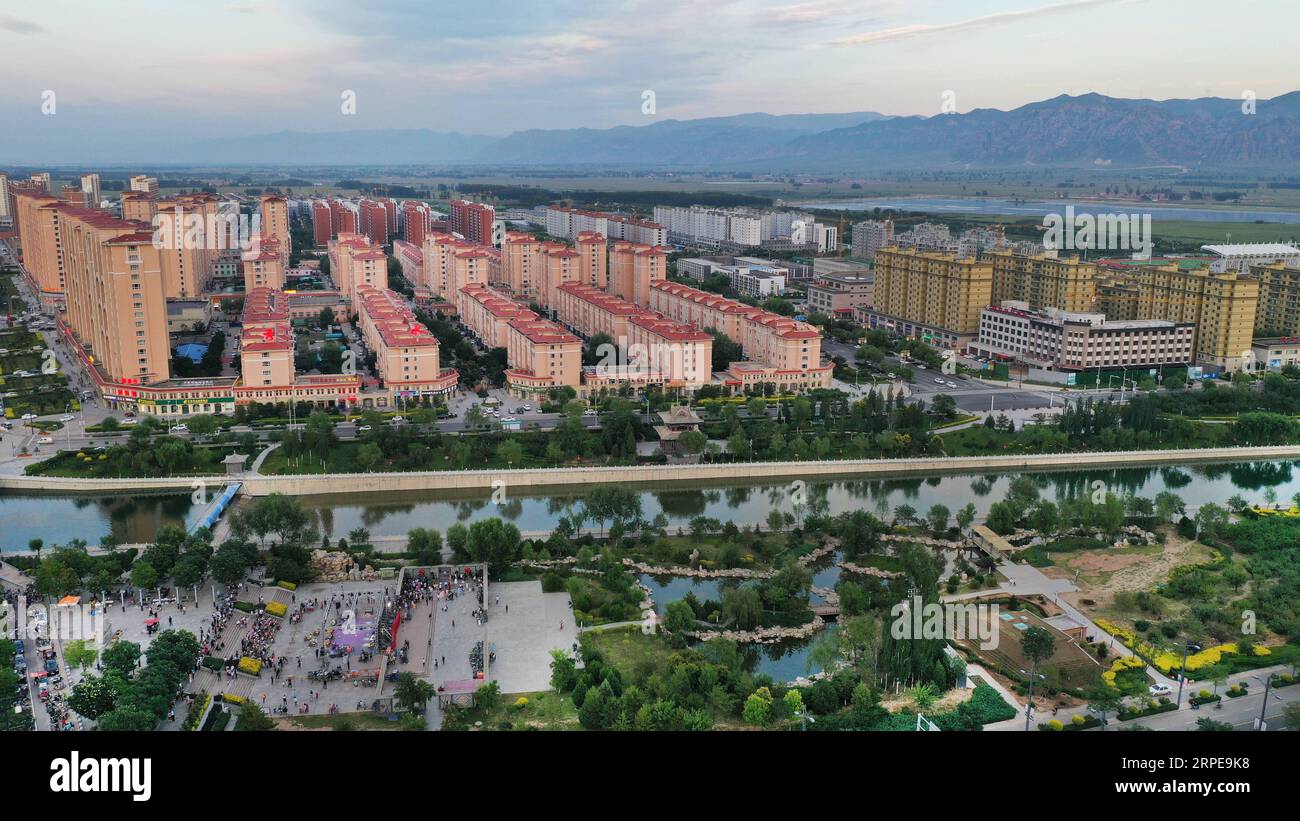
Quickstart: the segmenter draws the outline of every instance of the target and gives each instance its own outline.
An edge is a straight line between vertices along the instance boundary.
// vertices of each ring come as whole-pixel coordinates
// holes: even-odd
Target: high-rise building
[[[1054,308],[1069,312],[1089,312],[1095,309],[1097,298],[1097,265],[1080,261],[1077,257],[1061,258],[1045,255],[1030,256],[1005,250],[987,252],[983,258],[993,264],[992,302],[998,303],[1008,300],[1028,302],[1031,310]]]
[[[97,208],[100,206],[101,198],[100,176],[96,173],[81,175],[80,182],[81,190],[86,195],[88,207]]]
[[[333,226],[333,217],[330,204],[322,200],[314,200],[311,207],[312,211],[313,241],[317,247],[326,247],[334,235]]]
[[[159,186],[157,178],[141,175],[135,175],[130,178],[129,183],[129,189],[132,191],[150,194],[155,194],[159,191]]]
[[[434,219],[433,211],[426,203],[415,201],[407,201],[402,204],[402,236],[408,242],[418,247],[422,246]]]
[[[4,172],[0,172],[0,221],[10,222],[13,217],[12,206],[10,201],[9,184],[9,178]]]
[[[278,289],[265,286],[255,286],[246,291],[242,317],[242,329],[239,353],[242,379],[245,386],[291,388],[295,381],[294,346],[287,295]]]
[[[876,254],[873,308],[861,312],[871,328],[880,328],[902,336],[923,339],[935,347],[964,348],[978,332],[981,311],[992,301],[993,263],[941,253],[887,247]]]
[[[426,289],[431,296],[450,302],[456,302],[459,291],[467,285],[476,283],[487,285],[500,279],[501,257],[494,249],[467,241],[448,233],[432,232],[426,236],[423,248],[423,278],[421,282],[412,284]]]
[[[1256,314],[1254,332],[1255,337],[1300,337],[1300,266],[1290,266],[1282,262],[1265,264],[1249,266],[1249,275],[1260,282],[1259,302]]]
[[[260,233],[264,247],[272,249],[272,239],[275,244],[274,249],[281,254],[283,268],[288,269],[291,251],[291,238],[288,205],[284,196],[274,195],[262,195],[260,206]]]
[[[154,246],[152,229],[147,225],[123,221],[101,210],[59,206],[57,227],[66,285],[67,323],[92,362],[113,381],[148,384],[164,381],[170,377],[169,363],[170,351],[161,254]]]
[[[365,199],[359,205],[361,227],[359,232],[368,237],[375,245],[382,246],[387,244],[392,234],[389,221],[389,211],[383,202]]]
[[[123,193],[120,201],[122,218],[129,221],[151,222],[156,212],[156,203],[154,195],[145,192],[129,191]]]
[[[445,394],[455,389],[458,379],[457,371],[441,369],[439,343],[430,330],[416,319],[400,295],[388,289],[363,284],[357,287],[357,297],[353,304],[363,339],[376,358],[376,370],[385,387],[400,398],[416,399],[420,397]]]
[[[482,245],[492,245],[495,210],[489,205],[461,200],[451,200],[451,231],[460,235],[470,242]]]
[[[857,223],[853,226],[851,233],[851,252],[853,256],[868,259],[874,259],[877,252],[882,248],[889,247],[894,244],[894,226],[891,217],[883,221],[870,220]]]
[[[21,247],[22,263],[45,300],[56,298],[65,292],[65,282],[58,227],[61,201],[42,190],[39,185],[32,183],[11,183],[10,189],[14,204],[14,221]]]
[[[219,204],[216,195],[201,193],[183,195],[151,201],[154,211],[152,222],[160,252],[165,296],[170,299],[191,298],[199,296],[207,289],[219,251],[230,240],[225,233],[226,226],[218,222]]]
[[[609,246],[608,281],[607,289],[610,293],[644,307],[649,306],[651,288],[657,282],[666,278],[668,248],[618,241]]]
[[[387,257],[383,250],[372,243],[369,238],[358,234],[343,233],[329,243],[328,250],[331,276],[340,293],[355,307],[358,303],[358,289],[363,286],[386,290],[388,286],[387,273]]]
[[[1135,264],[1119,268],[1099,289],[1098,308],[1109,318],[1156,319],[1195,324],[1198,363],[1226,372],[1239,370],[1249,359],[1261,294],[1260,280],[1231,271],[1217,273],[1206,267],[1187,268],[1172,262],[1167,264]]]

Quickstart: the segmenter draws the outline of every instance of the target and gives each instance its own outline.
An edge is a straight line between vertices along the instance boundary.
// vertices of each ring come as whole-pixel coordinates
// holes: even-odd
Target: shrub
[[[1058,731],[1062,730],[1064,726],[1062,722],[1056,719],[1052,719],[1046,725],[1053,731]]]
[[[526,697],[520,696],[512,705],[512,710],[521,711],[526,708],[529,702]]]
[[[288,591],[296,591],[297,587],[296,583],[289,581],[282,580],[277,582],[277,586]]]
[[[223,694],[223,701],[230,704],[241,705],[245,703],[246,701],[245,697],[234,694]]]
[[[1075,726],[1081,726],[1085,724],[1086,720],[1083,715],[1076,714],[1071,720]]]
[[[266,613],[277,618],[283,618],[287,613],[287,606],[280,602],[272,601],[265,606]]]
[[[259,677],[262,666],[261,661],[252,657],[244,656],[238,661],[238,668],[240,672]]]

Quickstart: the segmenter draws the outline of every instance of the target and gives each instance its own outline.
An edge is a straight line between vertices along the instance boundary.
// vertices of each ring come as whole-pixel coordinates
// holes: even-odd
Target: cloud
[[[830,41],[829,45],[862,45],[893,41],[934,34],[992,26],[1033,18],[1075,11],[1090,7],[1114,4],[1128,0],[1067,0],[1067,2],[1027,9],[995,13],[952,23],[908,25],[874,31]]]
[[[0,15],[0,28],[14,33],[21,34],[46,33],[46,29],[38,24],[22,19],[7,15]]]

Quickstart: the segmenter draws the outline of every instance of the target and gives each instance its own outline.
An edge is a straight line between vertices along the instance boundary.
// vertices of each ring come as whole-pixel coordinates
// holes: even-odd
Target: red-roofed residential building
[[[330,274],[339,290],[353,305],[357,304],[358,287],[367,286],[383,290],[388,288],[386,254],[367,237],[359,234],[342,233],[329,243]]]
[[[492,245],[495,210],[492,206],[461,200],[451,200],[451,231],[460,235],[470,242],[481,245]]]
[[[608,268],[608,290],[615,295],[645,307],[650,307],[650,290],[653,284],[666,278],[668,248],[619,241],[610,246]]]
[[[821,335],[815,326],[754,307],[711,293],[669,281],[659,281],[651,289],[651,307],[669,317],[698,328],[718,331],[740,345],[748,363],[733,363],[730,374],[738,384],[747,386],[771,381],[784,389],[802,390],[830,386],[833,366],[821,364]]]
[[[550,320],[538,318],[530,312],[529,316],[521,316],[507,322],[506,341],[508,369],[505,374],[507,388],[512,395],[521,398],[541,397],[554,388],[565,387],[579,388],[581,380],[582,341]]]
[[[313,240],[315,245],[322,248],[327,246],[330,240],[334,235],[333,225],[334,219],[330,203],[322,200],[313,200],[312,206]]]
[[[396,395],[408,398],[444,394],[455,390],[459,375],[453,370],[443,370],[440,365],[439,344],[430,330],[416,319],[401,297],[393,291],[362,285],[358,289],[358,298],[354,304],[361,333],[368,347],[376,355],[376,369],[385,387]]]

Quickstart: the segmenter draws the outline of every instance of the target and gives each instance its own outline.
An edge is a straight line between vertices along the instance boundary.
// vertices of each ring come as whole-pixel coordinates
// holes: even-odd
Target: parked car
[[[1156,696],[1169,695],[1172,691],[1170,686],[1162,683],[1158,683],[1149,686],[1149,690],[1150,694]]]
[[[368,432],[372,430],[372,427],[368,425],[362,425],[357,428],[357,432]]]
[[[189,432],[188,427],[184,424],[178,424],[173,426],[169,429],[169,433],[176,434],[184,434]]]

